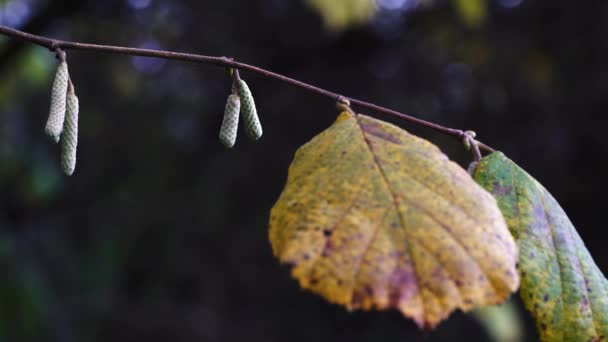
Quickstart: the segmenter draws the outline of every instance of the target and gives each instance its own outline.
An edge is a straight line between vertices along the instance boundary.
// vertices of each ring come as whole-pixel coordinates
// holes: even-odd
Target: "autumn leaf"
[[[513,235],[518,243],[520,249],[519,270],[522,281],[520,294],[527,308],[535,318],[541,339],[545,341],[599,341],[608,337],[608,283],[593,260],[573,225],[563,210],[552,196],[542,185],[500,152],[495,152],[481,160],[474,173],[475,180],[494,195]]]
[[[377,12],[377,6],[375,0],[306,0],[310,7],[318,12],[322,17],[326,26],[330,29],[336,31],[342,31],[356,25],[364,24],[370,21]]]
[[[452,2],[457,12],[460,16],[462,20],[468,27],[473,28],[478,28],[483,25],[486,19],[488,10],[488,5],[486,0],[456,0]]]
[[[465,171],[446,157],[436,146],[393,125],[362,115],[353,115],[346,112],[341,114],[333,125],[299,149],[290,167],[286,186],[271,213],[269,234],[274,253],[282,262],[292,265],[292,273],[302,287],[324,296],[328,301],[343,305],[350,309],[380,309],[395,308],[414,320],[420,327],[432,328],[456,308],[467,310],[477,306],[501,303],[509,294],[517,289],[519,280],[516,270],[517,249],[493,197],[475,183]]]

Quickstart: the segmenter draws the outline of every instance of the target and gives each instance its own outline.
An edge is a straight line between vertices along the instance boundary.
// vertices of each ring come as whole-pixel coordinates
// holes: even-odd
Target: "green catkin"
[[[236,142],[240,108],[241,108],[241,103],[240,99],[238,95],[233,94],[228,97],[226,105],[222,124],[219,135],[219,138],[222,144],[227,148],[232,148]]]
[[[63,170],[66,175],[71,176],[75,170],[76,164],[76,157],[78,138],[78,127],[79,105],[79,101],[72,87],[70,88],[67,95],[67,106],[63,130],[61,136],[62,146],[61,157],[61,165]]]
[[[260,138],[263,133],[262,128],[257,112],[254,100],[251,92],[245,81],[240,78],[237,82],[238,93],[241,99],[241,112],[243,116],[243,120],[245,125],[245,132],[251,139],[256,140]]]
[[[48,120],[47,121],[45,129],[46,134],[50,136],[56,143],[58,143],[63,129],[66,109],[66,100],[69,76],[67,63],[63,60],[58,66],[52,88],[51,101]]]

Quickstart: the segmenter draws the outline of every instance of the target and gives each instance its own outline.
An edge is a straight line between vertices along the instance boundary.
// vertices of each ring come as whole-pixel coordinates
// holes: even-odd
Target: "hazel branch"
[[[273,79],[318,95],[326,97],[337,103],[344,99],[349,100],[352,105],[379,113],[398,118],[420,126],[429,128],[446,135],[454,137],[461,141],[466,135],[465,131],[448,127],[380,106],[375,104],[352,98],[347,97],[283,75],[252,65],[240,62],[228,57],[220,57],[161,50],[144,49],[128,47],[92,44],[52,39],[17,30],[12,28],[0,25],[0,34],[18,39],[44,47],[52,51],[59,49],[66,50],[79,50],[123,55],[148,57],[208,64],[250,72],[269,79]],[[492,148],[478,141],[478,147],[488,152],[494,152]]]

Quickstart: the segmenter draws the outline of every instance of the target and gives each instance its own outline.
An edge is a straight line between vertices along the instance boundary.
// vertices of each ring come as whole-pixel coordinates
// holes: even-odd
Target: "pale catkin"
[[[69,76],[67,63],[63,60],[59,65],[56,72],[52,88],[51,101],[48,120],[47,121],[45,129],[46,134],[50,136],[57,143],[59,140],[63,129],[66,110],[66,99],[68,87]]]
[[[78,127],[79,105],[78,99],[73,89],[69,89],[67,96],[67,106],[63,130],[61,137],[62,146],[61,157],[61,165],[63,170],[66,175],[71,176],[75,170],[76,164],[76,158],[78,138]]]
[[[237,136],[237,132],[239,119],[239,114],[241,106],[241,102],[238,95],[233,94],[228,97],[226,104],[222,123],[219,135],[219,138],[222,144],[227,148],[232,148],[235,144]]]
[[[241,114],[243,115],[243,119],[245,127],[245,132],[251,139],[256,140],[260,138],[263,133],[261,124],[258,116],[257,111],[253,97],[251,92],[245,81],[240,78],[237,82],[237,87],[238,93],[241,99]]]

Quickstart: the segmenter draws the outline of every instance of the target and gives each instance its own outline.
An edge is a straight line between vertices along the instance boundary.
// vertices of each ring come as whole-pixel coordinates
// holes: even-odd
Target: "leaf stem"
[[[82,43],[52,39],[28,33],[5,26],[0,25],[0,34],[12,37],[44,47],[52,51],[59,49],[66,50],[80,50],[123,55],[151,57],[169,60],[176,60],[208,64],[248,71],[269,79],[273,79],[336,101],[343,99],[348,99],[352,105],[401,119],[414,124],[432,129],[436,131],[462,140],[465,134],[463,130],[451,128],[415,117],[371,103],[347,97],[277,73],[248,64],[237,61],[231,58],[201,55],[162,50],[142,49],[138,48]],[[479,143],[479,147],[488,152],[495,151],[485,144]]]

